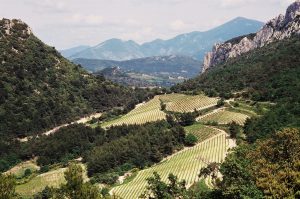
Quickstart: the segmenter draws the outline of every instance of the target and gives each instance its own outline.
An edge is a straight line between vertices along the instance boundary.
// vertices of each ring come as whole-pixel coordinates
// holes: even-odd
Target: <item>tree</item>
[[[68,198],[75,199],[97,199],[101,198],[101,195],[98,189],[94,186],[89,183],[84,183],[83,176],[83,171],[81,166],[79,165],[71,164],[68,169],[65,173],[65,178],[67,182],[66,184],[61,187],[61,189],[66,197]]]
[[[148,178],[147,180],[148,184],[146,188],[147,189],[140,197],[140,198],[147,199],[158,199],[171,198],[186,199],[191,198],[189,192],[186,188],[186,182],[184,181],[178,181],[178,177],[172,174],[169,174],[168,178],[169,182],[168,184],[162,181],[159,174],[157,172],[153,172],[153,177]]]
[[[241,127],[235,122],[231,122],[233,123],[230,123],[229,128],[230,137],[234,139],[236,139],[238,134],[240,133],[240,131]]]
[[[222,99],[218,100],[217,105],[217,107],[221,107],[225,105],[225,101],[224,98],[220,98]]]
[[[200,172],[198,176],[199,176],[199,178],[203,177],[206,178],[210,176],[211,176],[214,181],[216,181],[217,177],[217,173],[219,172],[220,164],[215,162],[211,163],[210,163],[205,167],[201,168]]]
[[[179,119],[176,119],[180,121],[178,122],[183,126],[188,126],[194,124],[195,120],[195,118],[194,113],[186,112],[188,113],[184,113],[178,114],[177,118]]]
[[[0,173],[0,198],[3,199],[14,199],[18,196],[17,195],[15,191],[16,183],[14,177],[10,175],[5,175]]]
[[[278,132],[271,138],[261,141],[257,141],[257,147],[246,156],[251,162],[248,168],[251,174],[255,180],[258,188],[261,189],[266,197],[287,198],[300,198],[300,174],[299,170],[300,166],[300,133],[298,129],[285,129]]]
[[[191,134],[188,134],[185,138],[185,144],[188,146],[194,146],[197,142],[198,140],[196,136],[190,133]]]
[[[166,109],[166,105],[161,99],[160,102],[161,111],[165,111]]]

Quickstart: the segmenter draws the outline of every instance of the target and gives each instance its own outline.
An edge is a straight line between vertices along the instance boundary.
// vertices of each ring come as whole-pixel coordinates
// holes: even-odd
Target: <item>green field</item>
[[[139,197],[143,192],[147,184],[146,179],[152,176],[153,172],[156,171],[161,175],[162,179],[166,181],[169,173],[172,173],[178,176],[179,179],[185,179],[188,186],[199,180],[198,176],[200,169],[206,165],[211,162],[221,162],[224,160],[228,145],[228,140],[226,140],[226,134],[220,131],[218,135],[215,129],[211,131],[216,135],[206,140],[191,148],[187,148],[169,157],[165,160],[158,164],[147,169],[140,171],[137,175],[133,180],[129,182],[114,188],[111,192],[125,199],[134,199]],[[201,133],[197,132],[199,137],[206,136],[205,134],[201,135]]]
[[[165,119],[165,114],[164,112],[160,110],[160,103],[159,96],[156,96],[156,97],[148,102],[139,105],[133,110],[127,114],[115,120],[103,123],[101,126],[104,127],[108,127],[113,125],[132,124],[143,124],[148,122],[152,122]]]
[[[235,122],[241,125],[243,125],[245,122],[248,117],[249,119],[249,116],[245,114],[231,111],[225,110],[221,110],[211,114],[207,114],[207,116],[202,117],[199,121],[206,123],[207,122],[216,122],[219,124],[228,124],[232,122]]]
[[[18,178],[23,177],[26,169],[30,169],[32,173],[33,172],[37,171],[41,168],[36,164],[35,160],[31,160],[29,161],[23,162],[10,169],[10,170],[4,173],[8,174],[12,174],[16,176]]]
[[[65,172],[67,168],[60,168],[41,174],[37,175],[25,184],[17,185],[16,190],[21,196],[25,197],[29,197],[43,190],[46,186],[53,187],[58,187],[62,184],[65,183],[64,172]],[[88,179],[86,174],[84,174],[84,179]],[[80,165],[86,170],[85,166],[82,164]]]
[[[217,104],[218,100],[217,98],[211,98],[204,95],[193,95],[195,96],[180,94],[172,94],[168,95],[161,95],[160,98],[167,106],[166,110],[174,112],[193,112],[196,108],[196,110],[200,110],[214,106]]]
[[[221,132],[213,128],[200,124],[194,124],[194,125],[186,127],[185,128],[186,132],[189,133],[190,133],[196,136],[198,140],[198,142],[201,142],[207,139],[220,133]]]
[[[195,110],[195,109],[199,110],[214,106],[217,104],[218,98],[210,98],[203,95],[190,96],[181,94],[168,94],[166,95],[156,96],[148,102],[140,104],[133,110],[127,114],[117,119],[104,123],[100,126],[104,127],[108,127],[113,125],[132,124],[143,124],[148,122],[152,122],[160,120],[164,120],[166,115],[163,111],[160,110],[161,106],[160,105],[161,101],[166,104],[166,108],[168,111],[179,112],[191,112]]]

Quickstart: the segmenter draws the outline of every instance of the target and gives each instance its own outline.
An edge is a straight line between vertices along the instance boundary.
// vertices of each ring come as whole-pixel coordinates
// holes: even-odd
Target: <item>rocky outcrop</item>
[[[28,36],[32,34],[32,32],[30,28],[27,24],[22,21],[17,19],[13,19],[13,20],[2,18],[4,19],[0,20],[0,29],[2,34],[0,36],[8,36],[14,34],[19,34],[17,35],[21,38],[29,37]]]
[[[262,47],[270,43],[290,37],[296,34],[300,35],[300,0],[298,0],[290,5],[287,10],[285,15],[280,15],[270,21],[264,25],[262,29],[253,36],[247,36],[236,38],[222,44],[216,44],[213,48],[212,52],[207,53],[204,59],[203,68],[203,72],[204,72],[211,67],[224,62],[231,58],[237,57],[241,55],[254,49]]]

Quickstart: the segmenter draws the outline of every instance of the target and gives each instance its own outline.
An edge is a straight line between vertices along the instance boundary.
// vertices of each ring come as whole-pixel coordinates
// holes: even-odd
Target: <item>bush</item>
[[[109,185],[112,185],[116,183],[119,177],[120,176],[116,173],[109,173],[105,174],[99,174],[94,177],[94,179],[97,183],[101,183]]]
[[[198,138],[194,135],[192,134],[188,134],[185,138],[185,145],[189,146],[193,146],[198,142]]]
[[[29,169],[26,169],[24,173],[24,177],[27,177],[31,175],[32,173],[33,172]]]

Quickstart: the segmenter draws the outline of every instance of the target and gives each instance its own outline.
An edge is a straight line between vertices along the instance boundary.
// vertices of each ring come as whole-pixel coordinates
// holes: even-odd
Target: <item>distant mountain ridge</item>
[[[287,8],[285,15],[281,15],[271,20],[263,26],[263,28],[255,34],[248,35],[232,39],[222,44],[218,44],[214,45],[212,52],[207,53],[204,60],[203,73],[209,68],[227,61],[232,58],[234,58],[248,52],[279,40],[289,38],[294,35],[300,35],[300,1],[297,0]]]
[[[132,40],[128,41],[123,41],[119,39],[110,39],[98,45],[75,53],[66,57],[70,59],[82,58],[91,59],[113,60],[120,61],[155,56],[181,55],[185,56],[189,56],[202,61],[205,53],[210,50],[213,45],[218,42],[223,42],[234,37],[251,33],[256,32],[262,27],[263,23],[255,20],[238,17],[222,25],[210,30],[203,32],[197,31],[180,35],[168,40],[163,40],[159,39],[140,45]],[[63,50],[64,54],[69,50]]]
[[[132,71],[140,73],[151,74],[151,75],[156,74],[162,74],[178,76],[182,76],[187,78],[190,77],[194,77],[200,73],[201,69],[201,62],[190,57],[184,56],[180,56],[170,55],[168,56],[159,56],[142,58],[123,61],[102,60],[92,59],[77,59],[73,60],[74,63],[82,65],[85,69],[91,72],[97,72],[105,68],[112,67],[120,67],[121,70],[127,72]]]

